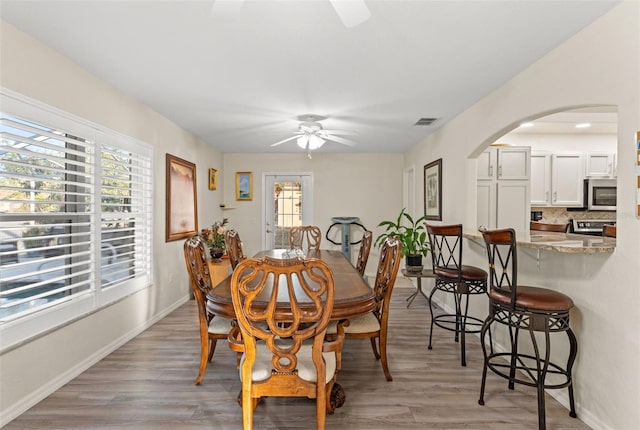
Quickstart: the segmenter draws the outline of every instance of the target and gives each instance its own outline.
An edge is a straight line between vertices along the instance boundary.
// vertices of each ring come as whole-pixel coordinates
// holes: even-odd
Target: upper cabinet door
[[[494,151],[488,149],[479,155],[477,159],[477,180],[490,180],[494,178],[495,173],[495,160]]]
[[[551,154],[547,152],[532,151],[531,156],[531,179],[530,184],[531,206],[547,206],[551,204]]]
[[[614,154],[610,153],[588,153],[586,160],[586,177],[615,177]]]
[[[579,207],[583,206],[584,163],[582,154],[572,153],[558,153],[552,155],[552,187],[553,187],[551,200],[552,205],[556,206]]]
[[[500,147],[497,149],[498,167],[498,180],[524,180],[528,181],[530,177],[530,147]]]

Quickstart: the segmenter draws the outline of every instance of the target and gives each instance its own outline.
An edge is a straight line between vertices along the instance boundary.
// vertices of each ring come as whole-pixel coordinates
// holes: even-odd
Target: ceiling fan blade
[[[298,138],[300,136],[296,135],[295,135],[288,138],[282,140],[270,145],[272,147],[277,146],[284,143]]]
[[[211,13],[214,18],[224,21],[231,21],[236,19],[239,17],[241,9],[245,0],[214,0]]]
[[[355,27],[369,19],[371,15],[369,10],[364,1],[365,0],[330,0],[331,3],[340,19],[347,28]]]
[[[323,129],[320,134],[344,135],[347,136],[356,136],[359,134],[358,133],[354,131],[340,130],[325,130]]]
[[[357,145],[357,142],[347,139],[332,135],[327,135],[322,137],[326,139],[334,141],[338,143],[346,145],[352,147]]]

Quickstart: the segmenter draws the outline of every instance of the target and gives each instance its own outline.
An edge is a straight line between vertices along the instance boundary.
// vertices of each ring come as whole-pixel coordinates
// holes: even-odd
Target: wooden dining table
[[[332,250],[309,250],[304,252],[304,258],[317,258],[323,260],[333,272],[335,287],[334,305],[331,320],[351,319],[367,313],[373,310],[375,306],[375,296],[373,290],[340,251]],[[207,296],[207,312],[235,320],[235,314],[231,297],[231,275],[229,275],[211,289]],[[273,250],[263,251],[256,254],[254,258],[261,258],[267,256],[274,258],[291,258],[297,255],[290,250],[277,249]],[[277,306],[285,314],[290,305],[288,301],[278,302]],[[259,301],[255,301],[253,305],[260,305]],[[305,307],[302,301],[300,306]]]

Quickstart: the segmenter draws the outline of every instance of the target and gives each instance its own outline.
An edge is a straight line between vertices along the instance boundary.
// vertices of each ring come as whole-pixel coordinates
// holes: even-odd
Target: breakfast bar
[[[538,250],[553,251],[562,253],[585,254],[608,253],[614,252],[616,244],[616,238],[600,236],[581,235],[568,233],[542,232],[538,231],[516,232],[516,243],[519,248],[526,248]],[[478,231],[468,231],[464,233],[464,237],[470,240],[478,243],[484,245],[482,234]]]

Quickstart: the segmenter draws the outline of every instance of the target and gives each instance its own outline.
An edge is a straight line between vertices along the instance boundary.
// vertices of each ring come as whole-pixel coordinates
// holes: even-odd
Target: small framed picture
[[[209,168],[209,179],[208,186],[209,190],[217,190],[218,176],[217,170],[212,168]]]
[[[424,202],[424,213],[427,220],[442,221],[442,158],[441,158],[424,166],[424,191],[425,195]]]
[[[248,201],[252,200],[252,172],[236,172],[236,200],[246,200]]]

